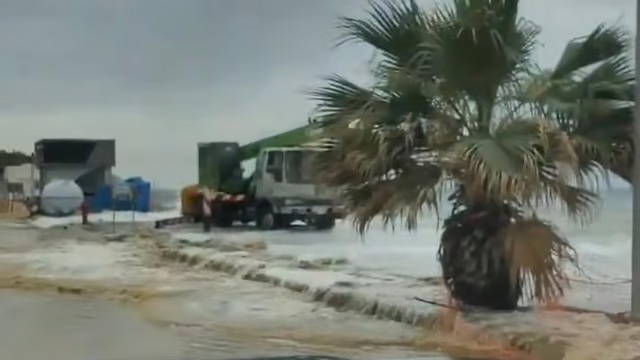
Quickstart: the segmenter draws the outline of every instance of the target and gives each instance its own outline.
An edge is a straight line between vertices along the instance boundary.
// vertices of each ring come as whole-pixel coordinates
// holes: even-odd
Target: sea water
[[[385,226],[377,219],[363,236],[358,235],[349,220],[342,221],[330,233],[297,229],[285,231],[259,232],[249,228],[218,232],[217,236],[232,238],[237,237],[257,237],[267,242],[269,252],[275,255],[292,255],[299,258],[310,257],[330,257],[346,259],[352,268],[363,269],[403,276],[420,278],[440,276],[440,266],[436,258],[443,221],[450,208],[445,202],[438,218],[433,213],[424,213],[415,231],[407,231],[400,222],[396,228]],[[573,286],[566,299],[569,305],[616,312],[629,310],[630,304],[631,253],[631,213],[632,193],[629,186],[617,182],[614,187],[602,189],[601,203],[594,208],[593,221],[583,224],[573,221],[561,208],[539,209],[538,215],[556,226],[559,233],[573,245],[578,252],[580,269],[568,268]],[[164,208],[179,207],[177,192],[163,191]]]
[[[567,301],[570,305],[609,311],[624,311],[629,310],[631,262],[631,191],[627,188],[615,188],[602,192],[602,204],[595,208],[594,220],[586,225],[574,222],[560,209],[540,209],[538,215],[554,224],[558,230],[576,249],[579,257],[580,269],[568,268],[574,288],[567,296]],[[344,258],[355,268],[419,278],[439,276],[441,267],[436,258],[443,219],[430,214],[425,214],[414,231],[406,231],[400,222],[396,228],[386,227],[379,221],[375,221],[363,236],[358,235],[348,220],[338,224],[332,232],[303,231],[280,231],[250,235],[242,232],[233,236],[258,236],[267,242],[269,251],[276,255],[292,255],[299,258],[310,257],[333,257]],[[442,218],[447,215],[446,205],[441,214]]]

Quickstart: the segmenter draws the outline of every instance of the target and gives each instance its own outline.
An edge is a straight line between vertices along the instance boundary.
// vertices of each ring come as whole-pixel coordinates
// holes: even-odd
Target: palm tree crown
[[[503,308],[514,307],[524,290],[529,297],[544,301],[562,295],[563,279],[559,259],[575,260],[570,246],[551,225],[537,218],[534,209],[560,202],[575,219],[588,220],[598,199],[592,174],[625,162],[629,143],[625,140],[624,121],[616,122],[628,109],[616,102],[632,93],[622,54],[627,50],[621,33],[601,26],[590,37],[571,43],[553,72],[538,72],[532,60],[539,28],[518,16],[518,0],[454,0],[429,10],[421,9],[414,0],[398,1],[385,0],[373,3],[366,19],[342,18],[340,27],[344,33],[341,42],[361,41],[374,47],[377,55],[373,87],[362,87],[336,74],[327,78],[327,86],[310,91],[326,132],[341,141],[319,161],[323,182],[345,188],[346,206],[360,232],[364,232],[377,215],[392,227],[399,218],[412,230],[424,208],[438,212],[444,192],[452,192],[453,211],[445,222],[439,255],[446,284],[455,297],[469,304]],[[599,67],[586,73],[581,69],[599,61]],[[490,293],[503,292],[502,300]]]

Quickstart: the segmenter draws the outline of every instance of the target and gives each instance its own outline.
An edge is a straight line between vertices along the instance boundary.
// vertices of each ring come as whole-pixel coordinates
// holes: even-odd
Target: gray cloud
[[[352,0],[92,0],[0,0],[0,122],[3,126],[3,146],[29,150],[36,139],[44,137],[116,137],[118,146],[118,171],[125,175],[142,174],[167,185],[178,186],[195,180],[195,144],[199,141],[232,140],[247,141],[304,123],[313,105],[302,92],[304,88],[318,83],[320,76],[336,72],[358,79],[366,79],[369,50],[360,46],[347,46],[337,49],[332,46],[338,34],[335,25],[338,15],[360,15],[367,2]],[[598,22],[620,20],[629,27],[634,26],[635,2],[631,0],[606,1],[586,0],[524,0],[522,14],[542,26],[541,41],[544,45],[538,53],[542,65],[552,65],[568,39],[589,32]]]

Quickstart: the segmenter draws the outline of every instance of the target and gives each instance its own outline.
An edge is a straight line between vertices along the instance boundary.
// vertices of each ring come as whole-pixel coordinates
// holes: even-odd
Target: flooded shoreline
[[[4,355],[22,359],[111,359],[198,359],[247,358],[267,356],[310,355],[334,356],[346,359],[429,359],[442,360],[448,358],[412,349],[412,339],[392,340],[365,338],[356,334],[350,340],[344,333],[331,335],[331,331],[326,329],[305,335],[300,333],[302,325],[287,328],[255,326],[248,323],[220,323],[213,321],[208,323],[182,318],[175,310],[171,315],[157,313],[161,308],[149,309],[158,305],[138,304],[133,305],[99,298],[43,291],[36,292],[0,289],[0,344]],[[41,346],[35,348],[30,345],[37,341]],[[162,311],[167,311],[169,307],[162,306]]]
[[[519,357],[496,355],[508,351],[522,351],[530,356],[524,358],[550,360],[561,359],[598,360],[604,357],[611,359],[634,359],[640,352],[640,345],[635,340],[640,334],[640,328],[632,325],[612,323],[604,314],[546,309],[538,306],[528,311],[508,313],[447,311],[440,308],[417,302],[416,296],[446,305],[448,299],[440,282],[394,275],[365,268],[355,269],[348,261],[315,255],[308,252],[304,258],[284,255],[276,256],[270,253],[270,242],[257,246],[260,241],[254,234],[237,232],[228,235],[220,231],[209,235],[176,231],[164,237],[161,247],[166,258],[189,266],[234,274],[250,280],[287,288],[328,306],[343,310],[348,310],[379,318],[415,325],[427,329],[422,344],[434,345],[448,353],[477,353],[488,349],[489,358],[514,359]],[[447,321],[443,325],[443,314]]]
[[[144,224],[129,229],[131,236],[120,242],[107,242],[99,225],[84,228],[76,225],[36,230],[37,238],[8,244],[0,252],[0,288],[27,290],[31,292],[52,291],[73,296],[114,301],[130,308],[147,322],[161,328],[179,329],[184,333],[204,336],[204,341],[223,341],[226,336],[241,342],[241,348],[276,349],[272,352],[313,353],[351,359],[448,359],[438,353],[448,353],[456,359],[469,358],[491,359],[598,360],[606,354],[609,359],[630,360],[640,351],[636,341],[639,328],[613,324],[598,314],[575,314],[559,312],[541,312],[475,316],[437,311],[415,301],[414,295],[430,298],[438,284],[369,270],[349,271],[350,263],[329,261],[325,258],[274,256],[268,252],[270,247],[250,232],[191,234],[188,241],[174,241],[173,232],[145,230]],[[415,318],[415,311],[432,315],[430,322],[417,327],[414,321],[398,321],[397,315],[405,313]],[[245,350],[239,357],[251,356]]]
[[[91,235],[80,241],[73,240],[81,232],[50,230],[44,233],[30,229],[0,229],[0,239],[5,239],[0,248],[0,345],[7,358],[67,360],[106,359],[113,360],[124,359],[216,359],[249,358],[258,356],[323,355],[349,359],[447,359],[441,356],[415,347],[416,330],[402,325],[368,318],[354,313],[341,313],[291,294],[288,290],[249,282],[226,275],[203,272],[171,264],[154,264],[151,258],[135,255],[130,244],[98,242]],[[8,240],[17,235],[22,238],[18,241]],[[41,347],[33,347],[32,343],[42,343]]]

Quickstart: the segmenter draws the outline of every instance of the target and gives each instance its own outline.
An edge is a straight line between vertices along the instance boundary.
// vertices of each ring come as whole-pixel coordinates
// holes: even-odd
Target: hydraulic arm
[[[317,135],[314,126],[310,124],[290,130],[252,142],[242,146],[235,142],[222,142],[202,143],[198,144],[199,180],[199,185],[208,188],[234,193],[241,190],[242,169],[241,162],[255,158],[263,148],[278,147],[289,147],[302,144],[311,140]]]
[[[298,128],[281,133],[265,138],[249,143],[240,147],[240,157],[242,161],[248,160],[256,157],[262,148],[269,147],[281,147],[296,146],[308,141],[312,136],[312,129],[310,125],[306,125]]]

